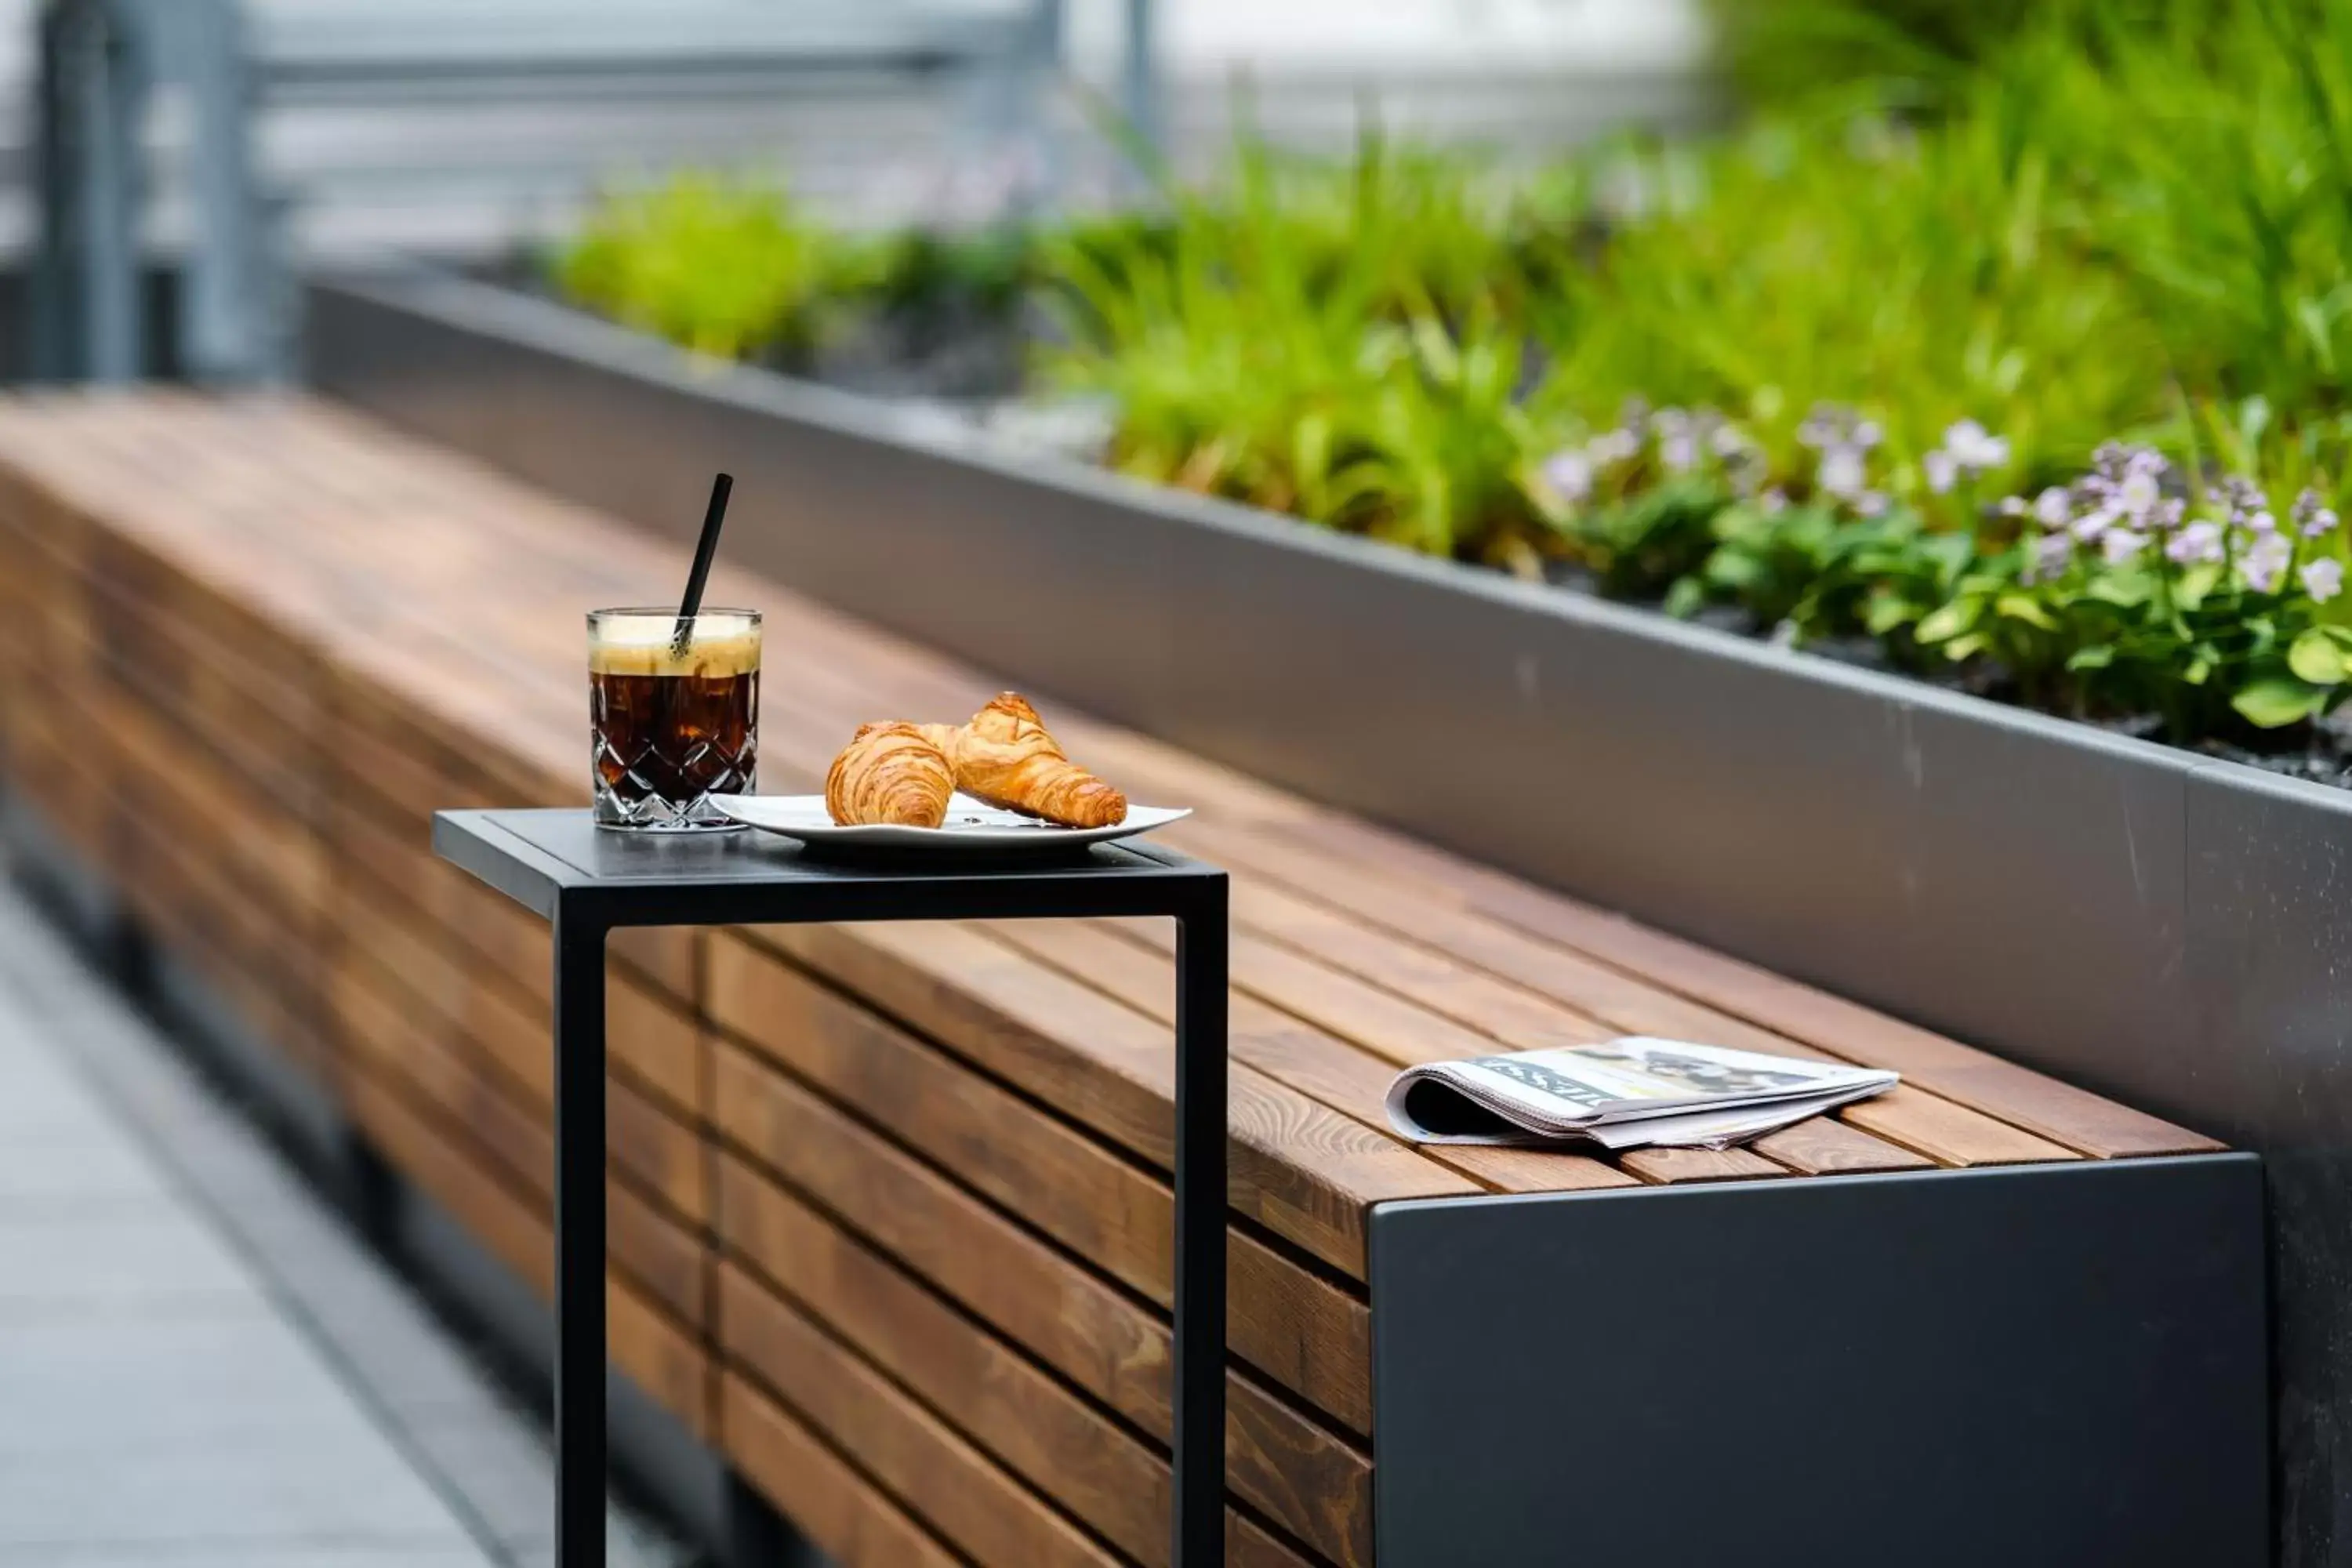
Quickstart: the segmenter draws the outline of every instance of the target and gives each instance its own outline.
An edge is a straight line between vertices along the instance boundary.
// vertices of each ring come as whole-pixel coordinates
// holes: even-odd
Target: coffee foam
[[[671,640],[674,622],[653,616],[607,623],[592,633],[589,658],[591,673],[601,675],[686,677],[721,679],[756,671],[760,668],[761,639],[757,625],[735,617],[712,626],[698,626],[689,646],[682,655],[674,651]]]

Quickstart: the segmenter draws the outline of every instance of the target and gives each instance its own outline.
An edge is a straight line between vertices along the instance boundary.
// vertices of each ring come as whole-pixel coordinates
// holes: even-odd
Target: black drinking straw
[[[673,656],[683,658],[690,641],[692,620],[699,610],[731,490],[732,478],[726,472],[716,474],[672,639]]]

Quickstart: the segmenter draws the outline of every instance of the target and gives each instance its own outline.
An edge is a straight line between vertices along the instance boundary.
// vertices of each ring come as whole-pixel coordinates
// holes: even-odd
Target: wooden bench
[[[1140,798],[1200,807],[1169,839],[1233,871],[1231,1559],[1258,1565],[1370,1564],[1378,1531],[1387,1563],[1509,1561],[1444,1503],[1591,1484],[1634,1510],[1649,1419],[1707,1433],[1741,1508],[1786,1508],[1754,1487],[1811,1454],[1867,1466],[1874,1449],[1949,1467],[1952,1442],[2011,1441],[2024,1471],[2061,1442],[2183,1545],[2242,1540],[2248,1468],[2259,1531],[2263,1452],[2258,1200],[2251,1163],[2197,1135],[1822,993],[1265,788],[1145,739],[1053,710],[1072,749]],[[680,569],[671,548],[316,402],[145,393],[0,403],[0,738],[8,784],[404,1173],[543,1292],[550,1279],[546,932],[428,853],[433,808],[585,801],[582,609],[661,598]],[[625,933],[610,971],[613,1358],[843,1563],[1113,1564],[1165,1563],[1171,937],[1149,922]],[[1900,1069],[1899,1089],[1737,1150],[1584,1154],[1409,1147],[1388,1131],[1380,1101],[1402,1064],[1647,1031]],[[766,611],[762,784],[807,790],[858,721],[964,714],[994,689],[989,679],[722,567],[710,598]],[[2114,1409],[2020,1408],[2007,1435],[1952,1430],[1972,1393],[2031,1373],[2061,1407],[2078,1366]],[[1726,1381],[1712,1417],[1637,1383],[1678,1342]],[[1824,1520],[1870,1515],[1832,1469],[1803,1505]],[[2151,1365],[2187,1405],[2128,1404]],[[2167,1427],[2186,1410],[2229,1418],[2191,1436]],[[1921,1520],[1966,1542],[1979,1523]],[[1760,1337],[1723,1361],[1729,1326]],[[1862,1478],[1900,1502],[1897,1472]]]

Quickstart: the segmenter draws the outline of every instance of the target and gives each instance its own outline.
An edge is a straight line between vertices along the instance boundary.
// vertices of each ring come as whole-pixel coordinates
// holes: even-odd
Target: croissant
[[[938,828],[943,822],[956,782],[947,754],[915,725],[902,722],[877,722],[863,725],[829,767],[825,787],[826,809],[835,823],[844,826],[884,824]]]
[[[1066,826],[1088,828],[1116,826],[1125,819],[1128,802],[1121,792],[1068,760],[1026,700],[1015,693],[1001,693],[962,727],[927,726],[926,732],[950,758],[956,787],[992,805],[1033,815]]]

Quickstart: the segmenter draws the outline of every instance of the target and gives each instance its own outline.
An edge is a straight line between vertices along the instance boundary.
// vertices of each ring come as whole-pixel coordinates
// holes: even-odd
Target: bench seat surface
[[[0,405],[0,628],[17,677],[0,689],[6,773],[58,833],[423,1188],[544,1291],[550,1282],[548,963],[544,929],[429,856],[425,824],[436,807],[585,802],[583,609],[672,595],[683,564],[668,545],[315,400],[146,393],[12,398]],[[611,966],[614,1357],[845,1563],[1164,1563],[1173,935],[1164,921],[1097,921],[622,933]],[[1198,808],[1164,838],[1232,871],[1233,1559],[1254,1563],[1370,1563],[1371,1453],[1366,1217],[1389,1200],[2206,1152],[2211,1141],[1797,983],[1319,806],[1051,702],[1039,700],[1070,752],[1143,801]],[[1899,1069],[1901,1089],[1736,1150],[1585,1154],[1410,1147],[1387,1130],[1381,1097],[1402,1065],[1641,1032]],[[817,791],[826,763],[861,721],[961,719],[999,688],[991,678],[721,565],[709,599],[766,613],[761,784],[773,793]]]

